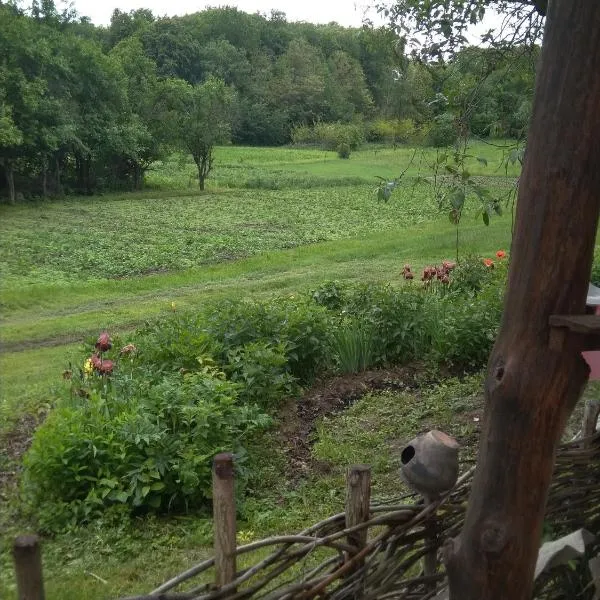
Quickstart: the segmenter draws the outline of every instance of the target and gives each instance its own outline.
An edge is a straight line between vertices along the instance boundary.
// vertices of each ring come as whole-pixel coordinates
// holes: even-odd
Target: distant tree
[[[343,51],[338,50],[333,53],[327,62],[328,72],[326,82],[326,101],[328,105],[327,117],[332,120],[350,121],[357,114],[369,116],[373,107],[373,101],[370,93],[366,85],[365,78],[359,62]]]
[[[203,84],[192,86],[184,81],[171,79],[164,82],[164,96],[169,112],[169,118],[163,123],[172,133],[173,142],[177,144],[191,154],[196,165],[200,190],[205,190],[205,181],[213,166],[215,145],[227,142],[231,134],[231,122],[234,91],[221,80],[211,77]]]
[[[325,93],[327,69],[323,58],[317,49],[309,44],[306,40],[301,38],[292,41],[284,54],[276,61],[274,78],[270,81],[271,95],[277,103],[286,106],[291,122],[295,124],[310,123],[322,118],[326,103]]]

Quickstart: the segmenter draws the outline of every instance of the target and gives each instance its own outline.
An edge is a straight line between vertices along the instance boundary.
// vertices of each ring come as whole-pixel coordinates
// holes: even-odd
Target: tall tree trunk
[[[42,193],[44,198],[48,197],[47,196],[47,179],[48,165],[48,161],[46,156],[45,155],[42,159]]]
[[[530,600],[534,568],[539,546],[547,493],[552,474],[556,448],[564,425],[586,382],[588,369],[580,355],[582,341],[572,335],[560,349],[549,346],[549,316],[555,314],[584,314],[600,206],[600,4],[597,0],[553,0],[550,4],[523,174],[520,185],[515,235],[501,330],[489,362],[485,386],[486,406],[477,466],[463,532],[444,547],[452,600]]]
[[[5,170],[9,193],[9,203],[12,205],[16,204],[16,193],[14,179],[14,169],[11,160],[6,160],[3,165]]]
[[[55,173],[57,192],[58,195],[62,195],[63,189],[62,191],[61,174],[60,162],[58,154],[55,157]]]

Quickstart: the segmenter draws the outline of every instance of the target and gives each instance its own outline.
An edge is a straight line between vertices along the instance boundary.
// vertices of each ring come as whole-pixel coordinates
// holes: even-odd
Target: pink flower
[[[486,258],[482,260],[484,261],[483,262],[486,267],[491,268],[494,266],[494,262],[492,259]]]

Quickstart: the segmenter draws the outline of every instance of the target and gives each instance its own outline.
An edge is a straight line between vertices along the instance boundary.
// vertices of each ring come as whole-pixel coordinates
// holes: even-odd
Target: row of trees
[[[366,27],[358,29],[287,22],[283,14],[250,15],[231,8],[213,9],[182,17],[156,19],[148,9],[125,13],[115,10],[109,27],[97,27],[69,10],[58,10],[53,0],[35,0],[26,10],[16,2],[0,2],[0,186],[14,202],[19,190],[33,194],[88,193],[107,188],[139,188],[151,163],[176,148],[191,153],[196,163],[201,188],[212,163],[212,146],[224,140],[253,145],[274,145],[288,143],[294,126],[319,122],[359,122],[372,119],[411,120],[416,128],[437,127],[442,133],[436,139],[441,144],[449,142],[458,122],[479,134],[515,135],[527,122],[533,77],[532,65],[513,51],[510,56],[471,47],[449,63],[429,63],[405,57],[403,40],[393,29]]]

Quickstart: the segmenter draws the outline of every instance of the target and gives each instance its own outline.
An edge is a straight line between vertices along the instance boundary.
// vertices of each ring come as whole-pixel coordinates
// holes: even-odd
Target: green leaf
[[[482,217],[483,217],[483,221],[486,226],[489,226],[490,222],[490,220],[489,215],[487,211],[484,211]]]
[[[488,166],[488,162],[486,158],[482,157],[476,157],[477,161],[487,167]]]
[[[117,502],[126,503],[129,497],[129,493],[124,491],[117,491],[119,492],[114,492],[111,494],[111,498]]]
[[[465,194],[463,190],[457,188],[450,197],[450,201],[452,206],[456,211],[460,211],[463,207],[465,202]]]

